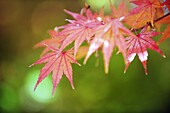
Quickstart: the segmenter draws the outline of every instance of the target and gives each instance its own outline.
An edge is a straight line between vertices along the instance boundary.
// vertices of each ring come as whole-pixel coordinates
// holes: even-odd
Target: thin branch
[[[170,12],[167,13],[167,14],[155,20],[154,19],[154,23],[155,23],[170,15]],[[132,31],[137,31],[142,29],[146,26],[142,26],[141,28],[135,29],[130,30]],[[148,22],[147,25],[152,26],[150,22]]]
[[[164,18],[170,15],[170,12],[167,13],[167,14],[159,18],[154,21],[155,23]]]

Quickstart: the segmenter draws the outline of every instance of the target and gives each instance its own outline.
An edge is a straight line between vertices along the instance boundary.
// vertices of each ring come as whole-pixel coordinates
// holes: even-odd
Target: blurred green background
[[[149,76],[145,76],[143,68],[137,57],[130,66],[126,74],[123,73],[124,67],[123,59],[121,55],[113,55],[110,64],[110,69],[109,74],[105,75],[103,67],[103,59],[100,54],[100,59],[96,60],[94,56],[90,57],[90,58],[86,65],[79,67],[77,65],[73,65],[73,71],[75,90],[72,90],[70,84],[64,75],[63,78],[58,86],[54,96],[52,96],[52,88],[51,75],[46,78],[37,88],[37,89],[34,93],[33,88],[37,80],[40,69],[43,65],[32,67],[27,67],[38,59],[42,49],[33,50],[33,46],[38,42],[49,37],[48,30],[52,29],[56,26],[66,24],[65,19],[70,17],[62,9],[67,9],[78,13],[86,1],[90,5],[94,11],[105,4],[106,10],[104,11],[108,12],[108,0],[87,0],[89,1],[81,0],[1,0],[0,3],[0,112],[3,113],[59,113],[127,113],[131,112],[135,113],[152,112],[168,112],[170,103],[170,40],[165,41],[160,47],[166,55],[166,59],[162,58],[158,53],[149,50],[149,57],[148,64]],[[79,61],[82,65],[83,59]],[[97,68],[94,64],[98,63]],[[112,2],[117,4],[116,0]]]

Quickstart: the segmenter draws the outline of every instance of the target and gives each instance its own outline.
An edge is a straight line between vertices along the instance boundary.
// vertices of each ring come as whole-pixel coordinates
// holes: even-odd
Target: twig
[[[154,21],[155,23],[164,18],[170,15],[170,12],[165,15],[159,18]]]
[[[170,15],[170,12],[167,13],[167,14],[155,20],[154,19],[154,23],[155,23]],[[135,29],[130,30],[132,31],[137,31],[142,29],[146,26],[142,26],[141,28]],[[152,27],[151,23],[149,22],[147,22],[147,26],[148,25]]]

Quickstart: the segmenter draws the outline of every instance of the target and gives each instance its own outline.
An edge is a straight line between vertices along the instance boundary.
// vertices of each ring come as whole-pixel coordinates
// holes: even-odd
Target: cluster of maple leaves
[[[52,71],[52,77],[53,89],[52,94],[54,94],[55,90],[61,79],[63,75],[66,75],[73,89],[74,89],[72,74],[72,63],[80,65],[77,61],[79,59],[85,57],[84,65],[91,55],[96,53],[101,50],[103,54],[104,62],[105,72],[108,73],[110,59],[114,50],[118,50],[117,53],[121,53],[124,59],[125,65],[125,73],[129,65],[134,59],[135,56],[137,55],[143,66],[146,74],[148,73],[146,65],[147,65],[148,54],[147,49],[151,49],[159,53],[164,57],[166,57],[159,48],[158,45],[166,39],[170,37],[170,15],[170,0],[130,0],[131,3],[135,4],[135,7],[129,11],[128,10],[124,2],[121,2],[117,9],[110,3],[111,15],[105,15],[102,7],[99,12],[92,13],[89,6],[85,5],[85,7],[81,10],[80,14],[64,10],[65,12],[73,17],[73,19],[66,19],[68,22],[68,24],[58,27],[57,27],[49,32],[51,37],[48,39],[42,41],[35,46],[38,47],[45,47],[40,59],[31,65],[32,66],[37,64],[46,63],[44,67],[41,69],[39,77],[37,82],[35,86],[35,89],[43,79],[45,79]],[[158,35],[162,35],[159,41],[155,42],[152,38]],[[166,29],[162,32],[160,32],[160,28],[163,24],[167,24]],[[72,48],[71,46],[73,42],[74,46]]]

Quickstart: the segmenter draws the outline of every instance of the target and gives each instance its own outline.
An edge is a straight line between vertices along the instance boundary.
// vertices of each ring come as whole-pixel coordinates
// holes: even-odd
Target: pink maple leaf
[[[159,53],[164,57],[165,57],[161,50],[159,48],[154,40],[152,40],[153,37],[159,35],[157,34],[161,34],[160,33],[152,31],[147,32],[147,30],[148,26],[145,26],[137,36],[138,37],[133,37],[133,36],[126,38],[127,42],[127,47],[128,45],[127,52],[127,59],[128,61],[126,65],[125,71],[125,73],[127,69],[130,64],[134,59],[136,55],[137,54],[139,58],[139,59],[142,63],[143,66],[145,70],[145,74],[147,75],[148,74],[147,70],[147,66],[146,66],[147,64],[148,54],[147,50],[148,48],[153,50]]]
[[[120,23],[119,19],[113,19],[106,17],[106,19],[105,24],[101,26],[96,29],[95,36],[90,45],[89,50],[86,57],[84,61],[85,64],[86,62],[90,56],[102,46],[103,46],[103,51],[102,49],[104,56],[105,68],[105,72],[108,73],[108,70],[110,59],[112,55],[113,49],[116,47],[118,47],[120,53],[121,52],[123,54],[125,61],[126,59],[126,44],[125,40],[124,35],[133,36],[135,36],[129,29],[125,28],[121,22]]]
[[[74,41],[74,56],[76,56],[77,51],[81,44],[85,41],[89,42],[92,36],[94,36],[94,32],[96,27],[100,26],[102,24],[101,20],[97,19],[97,14],[92,14],[92,13],[89,8],[87,8],[83,10],[81,14],[71,12],[67,10],[65,10],[65,12],[72,16],[75,20],[71,20],[67,19],[67,21],[70,23],[68,24],[67,25],[60,27],[64,29],[60,32],[59,31],[59,36],[64,35],[66,35],[65,40],[64,38],[62,45],[61,43],[60,51],[61,51],[70,44]]]
[[[74,63],[80,65],[74,58],[72,54],[73,54],[73,51],[72,50],[68,50],[63,52],[58,53],[58,50],[56,49],[50,48],[51,51],[52,49],[52,51],[43,56],[37,61],[30,66],[32,66],[38,64],[46,63],[44,67],[41,69],[39,77],[37,82],[34,88],[34,90],[36,89],[39,84],[43,80],[52,72],[52,77],[53,89],[52,94],[54,94],[55,90],[61,79],[64,73],[68,79],[69,80],[72,87],[74,89],[72,74],[72,68],[71,63]]]
[[[50,38],[44,40],[38,43],[34,46],[36,48],[41,47],[45,47],[45,48],[41,54],[41,56],[42,56],[50,51],[50,47],[51,48],[59,49],[57,48],[61,45],[64,35],[62,36],[58,36],[58,31],[54,30],[50,30],[49,32],[50,36]]]

